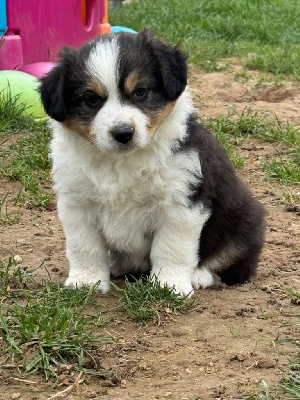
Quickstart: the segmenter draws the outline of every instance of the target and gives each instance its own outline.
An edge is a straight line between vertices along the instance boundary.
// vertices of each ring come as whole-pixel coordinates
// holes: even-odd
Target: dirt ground
[[[66,367],[59,387],[47,393],[31,393],[28,389],[45,386],[41,376],[28,377],[34,384],[20,382],[0,377],[0,399],[40,399],[61,398],[67,395],[69,400],[90,399],[117,400],[146,399],[206,400],[211,399],[244,399],[247,395],[262,392],[262,380],[272,386],[277,385],[288,362],[298,349],[291,341],[275,341],[281,339],[299,337],[299,320],[295,317],[299,312],[299,305],[286,294],[284,287],[300,290],[299,205],[300,196],[299,187],[293,186],[286,189],[279,184],[267,180],[259,165],[264,157],[271,159],[282,147],[278,144],[272,144],[249,138],[241,143],[240,152],[245,161],[244,169],[237,171],[268,210],[265,248],[260,258],[257,276],[250,282],[240,286],[195,291],[204,310],[183,315],[170,315],[163,318],[160,324],[152,323],[145,327],[139,327],[128,319],[119,309],[113,312],[114,318],[105,329],[116,338],[115,344],[105,344],[97,361],[102,368],[113,372],[114,379],[105,380],[71,371]],[[277,115],[282,122],[288,120],[295,125],[300,125],[300,90],[298,85],[290,83],[278,87],[273,84],[258,85],[258,73],[249,72],[250,80],[236,79],[232,72],[203,73],[192,70],[190,86],[201,115],[215,116],[220,113],[226,113],[233,107],[240,111],[249,106],[255,111]],[[0,258],[7,260],[9,255],[22,257],[22,265],[32,269],[37,267],[43,262],[53,279],[65,280],[69,266],[66,259],[64,234],[55,209],[50,207],[48,211],[22,209],[23,214],[19,223],[11,226],[1,226]],[[2,180],[0,190],[1,197],[9,191],[12,198],[16,195],[19,185]],[[119,303],[116,296],[102,296],[104,310]],[[288,189],[295,199],[292,206],[284,200]],[[47,278],[46,268],[42,267],[36,273],[41,277]],[[50,396],[67,389],[56,397]]]

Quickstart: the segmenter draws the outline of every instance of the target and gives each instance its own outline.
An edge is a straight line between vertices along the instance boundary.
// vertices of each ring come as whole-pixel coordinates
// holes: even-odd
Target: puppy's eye
[[[85,97],[84,101],[86,105],[92,108],[100,107],[103,101],[101,97],[95,93],[96,94],[90,94]]]
[[[133,93],[133,97],[140,100],[146,98],[148,93],[148,90],[147,89],[143,87],[138,87],[140,88],[136,88]]]

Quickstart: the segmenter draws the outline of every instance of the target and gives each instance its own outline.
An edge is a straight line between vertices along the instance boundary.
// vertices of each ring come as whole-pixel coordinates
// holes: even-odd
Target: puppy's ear
[[[41,84],[39,88],[42,103],[47,114],[52,118],[60,122],[62,122],[66,119],[67,115],[67,110],[65,98],[65,91],[67,80],[69,73],[69,68],[72,63],[72,59],[75,58],[77,53],[75,49],[69,48],[66,47],[59,55],[60,59],[57,65],[46,75],[40,79]]]
[[[185,88],[187,84],[187,54],[178,49],[178,47],[172,47],[162,44],[162,48],[158,49],[157,54],[157,58],[161,66],[161,71],[164,85],[165,89],[165,94],[168,101],[172,101],[176,100],[181,95]]]
[[[151,47],[153,53],[159,65],[166,98],[169,101],[174,101],[182,94],[187,84],[187,61],[188,55],[177,47],[179,46],[171,46],[152,36],[147,29],[143,29],[139,34],[143,39],[144,43]]]

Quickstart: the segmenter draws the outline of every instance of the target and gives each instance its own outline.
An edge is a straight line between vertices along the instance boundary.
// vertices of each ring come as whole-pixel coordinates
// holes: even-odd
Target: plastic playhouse
[[[32,114],[36,118],[42,118],[46,115],[41,104],[37,89],[39,84],[36,78],[40,78],[52,68],[58,52],[66,45],[78,48],[86,41],[91,39],[97,35],[112,32],[124,31],[136,33],[129,28],[118,26],[112,29],[108,21],[108,0],[0,0],[0,95],[8,98],[14,96],[18,102],[27,104],[29,109],[24,112]]]
[[[28,1],[22,0],[0,0],[0,70],[10,70],[15,69],[30,73],[38,66],[29,67],[35,63],[45,63],[54,61],[59,50],[65,45],[78,47],[88,40],[99,34],[110,32],[111,28],[108,22],[108,0],[32,0]]]

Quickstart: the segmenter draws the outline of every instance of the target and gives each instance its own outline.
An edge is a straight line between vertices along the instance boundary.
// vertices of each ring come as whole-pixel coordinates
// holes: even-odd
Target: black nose
[[[134,127],[131,125],[127,124],[123,124],[115,127],[111,130],[111,134],[116,141],[120,143],[125,144],[127,143],[133,138],[134,134]]]

